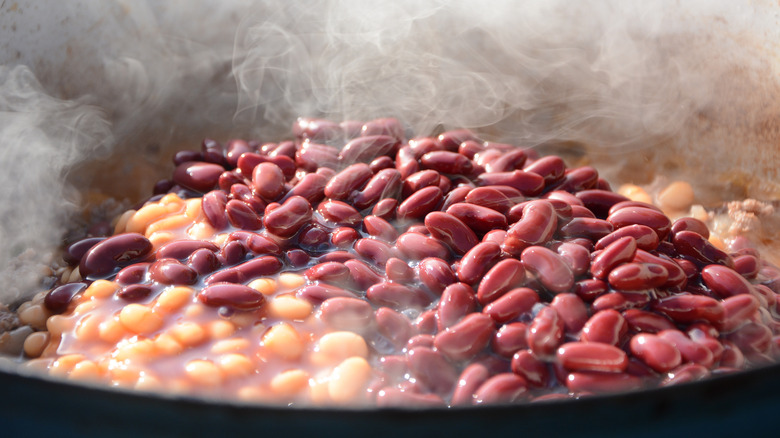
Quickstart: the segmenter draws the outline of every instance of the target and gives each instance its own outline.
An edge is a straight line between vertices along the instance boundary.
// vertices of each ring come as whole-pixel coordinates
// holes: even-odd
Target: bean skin
[[[576,278],[587,272],[591,265],[591,254],[588,249],[579,244],[568,242],[560,242],[560,243],[552,247],[567,264]]]
[[[608,276],[608,281],[610,285],[616,289],[624,291],[638,291],[660,287],[668,280],[668,271],[662,266],[658,264],[648,263],[626,263],[611,270]]]
[[[226,169],[218,164],[190,161],[178,165],[175,169],[173,175],[173,181],[180,186],[199,192],[204,193],[209,191],[216,187],[220,176]]]
[[[469,405],[473,403],[473,395],[476,391],[489,377],[490,373],[484,365],[478,363],[474,363],[466,367],[460,375],[451,400],[451,405],[455,406],[464,405]]]
[[[575,217],[557,230],[560,236],[567,239],[570,238],[583,237],[589,239],[594,242],[608,235],[614,231],[614,227],[610,222],[600,219],[584,217]]]
[[[400,284],[389,282],[382,282],[369,287],[366,293],[366,298],[377,305],[390,307],[396,310],[400,310],[410,308],[423,308],[430,304],[430,298],[420,291]]]
[[[584,190],[576,193],[575,196],[581,200],[586,208],[593,212],[596,218],[606,219],[609,214],[610,208],[619,202],[628,201],[629,199],[624,196],[614,192],[596,189],[592,189],[588,190]]]
[[[546,363],[541,360],[529,350],[524,349],[518,351],[512,356],[511,365],[512,372],[522,377],[530,386],[538,388],[545,386],[549,379],[549,371]]]
[[[285,190],[285,177],[281,168],[275,164],[270,162],[262,162],[255,167],[252,173],[252,184],[254,191],[266,201],[274,201],[280,198],[283,194]]]
[[[515,149],[505,153],[489,163],[485,168],[487,172],[507,172],[515,170],[522,170],[522,167],[527,158],[525,151],[521,149]]]
[[[513,322],[504,325],[496,332],[491,342],[491,349],[497,354],[505,358],[511,358],[519,351],[528,348],[527,336],[528,330],[527,324],[520,322]]]
[[[157,259],[170,258],[181,260],[186,259],[198,249],[206,249],[210,251],[215,252],[219,249],[216,245],[210,242],[201,240],[179,240],[163,245],[156,251],[155,256]]]
[[[557,227],[557,216],[551,203],[544,200],[529,201],[523,209],[523,213],[522,218],[507,231],[507,238],[513,238],[517,240],[525,247],[544,244],[550,240]]]
[[[444,151],[433,151],[425,154],[420,158],[420,162],[423,167],[428,169],[432,169],[445,174],[469,174],[473,169],[473,164],[468,158],[456,152]]]
[[[325,196],[324,189],[328,181],[326,177],[317,173],[306,173],[286,195],[289,199],[289,197],[299,196],[307,200],[311,204],[319,203]]]
[[[563,321],[566,333],[577,334],[584,326],[588,319],[588,310],[585,303],[577,295],[570,293],[562,293],[555,296],[549,306],[556,310]]]
[[[360,190],[374,175],[368,165],[364,163],[357,163],[349,166],[331,178],[325,187],[324,192],[326,197],[337,200],[347,200],[350,195],[355,191]]]
[[[535,196],[540,194],[544,188],[544,178],[536,173],[519,170],[504,172],[484,173],[476,178],[475,183],[479,186],[501,185],[513,187],[521,192],[525,196]]]
[[[320,203],[316,210],[318,214],[325,221],[323,225],[332,226],[342,226],[355,227],[362,223],[363,218],[359,212],[353,207],[345,202],[334,200],[327,200]]]
[[[531,163],[526,165],[523,170],[527,172],[532,172],[541,176],[547,185],[553,184],[561,180],[564,176],[566,169],[565,163],[560,157],[554,156],[546,156],[534,161]]]
[[[631,329],[636,332],[657,333],[666,330],[675,329],[674,323],[668,318],[660,314],[637,309],[629,309],[623,312],[623,315]]]
[[[504,187],[502,186],[493,186],[491,187],[480,187],[470,190],[463,201],[471,204],[480,205],[495,210],[503,215],[507,215],[512,207],[516,204],[524,201],[524,197],[519,192],[509,187],[505,187],[516,191],[518,195],[512,198],[494,187]]]
[[[169,258],[164,258],[156,261],[149,266],[149,271],[150,279],[159,283],[166,284],[171,284],[190,285],[196,283],[198,274],[195,270],[175,259]]]
[[[377,331],[389,340],[399,349],[403,348],[411,337],[413,333],[413,328],[411,323],[407,317],[400,313],[387,307],[380,307],[375,312],[375,318],[377,325]]]
[[[345,163],[349,163],[368,162],[376,158],[393,152],[398,146],[398,139],[392,136],[380,134],[381,135],[367,135],[356,138],[348,142],[341,150],[339,154],[340,160]]]
[[[140,234],[136,233],[126,233],[113,236],[98,243],[88,250],[79,263],[79,271],[84,278],[97,278],[105,276],[111,273],[118,267],[123,264],[128,264],[134,261],[138,261],[150,254],[153,248],[151,243],[147,238]]]
[[[280,237],[290,237],[297,233],[312,217],[312,211],[311,206],[305,198],[297,196],[293,196],[285,201],[278,207],[272,210],[266,209],[266,213],[262,221],[266,229],[273,234]]]
[[[389,198],[395,198],[401,190],[401,174],[395,169],[382,169],[372,177],[361,191],[352,193],[349,198],[351,203],[356,209],[363,210],[377,203],[380,199]]]
[[[400,235],[396,242],[396,246],[402,254],[412,260],[421,260],[428,257],[434,257],[446,260],[450,258],[450,253],[447,247],[436,239],[431,238],[423,235],[411,232]]]
[[[515,373],[504,373],[493,376],[486,381],[475,391],[474,398],[474,404],[478,405],[483,404],[504,404],[513,403],[526,398],[528,394],[527,381]]]
[[[668,316],[677,322],[685,323],[703,320],[716,325],[722,324],[725,316],[725,310],[722,304],[717,300],[706,296],[696,295],[677,295],[659,299],[653,303],[653,310],[660,312]]]

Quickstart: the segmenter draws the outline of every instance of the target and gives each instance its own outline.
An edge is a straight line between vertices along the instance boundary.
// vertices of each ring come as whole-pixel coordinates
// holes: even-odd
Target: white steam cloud
[[[598,160],[611,159],[605,174],[615,178],[652,178],[646,167],[696,177],[696,169],[706,168],[701,186],[736,187],[734,194],[775,197],[780,144],[778,69],[780,36],[778,3],[766,1],[490,1],[221,1],[217,0],[156,2],[87,0],[64,2],[5,1],[0,7],[0,263],[1,301],[11,302],[35,290],[36,272],[19,276],[18,263],[42,257],[60,244],[68,222],[88,201],[107,195],[136,201],[148,194],[154,181],[171,171],[169,156],[174,149],[197,147],[204,136],[225,140],[235,135],[273,140],[286,133],[297,115],[364,120],[376,117],[396,117],[418,135],[454,127],[471,127],[490,139],[530,146],[564,142],[581,145]]]

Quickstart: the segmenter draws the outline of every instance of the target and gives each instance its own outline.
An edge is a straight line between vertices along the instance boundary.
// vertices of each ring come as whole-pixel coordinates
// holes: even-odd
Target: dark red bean
[[[442,354],[426,347],[417,347],[411,349],[407,352],[407,356],[410,372],[415,379],[429,390],[437,394],[449,394],[453,389],[457,381],[458,373],[456,369],[446,360]]]
[[[593,212],[595,216],[601,219],[605,219],[609,214],[610,208],[619,202],[628,201],[629,199],[622,195],[609,191],[594,189],[584,190],[576,193],[575,196],[581,200],[586,208]]]
[[[228,242],[237,241],[242,243],[247,249],[255,254],[260,255],[270,254],[277,255],[281,255],[281,249],[277,243],[265,236],[257,233],[245,231],[233,231],[228,238]]]
[[[604,294],[595,299],[592,304],[592,308],[595,312],[607,309],[612,309],[622,311],[633,308],[644,308],[651,300],[651,295],[646,291],[631,292],[627,291],[617,291]]]
[[[458,153],[465,156],[469,159],[474,159],[476,154],[485,150],[484,146],[480,143],[476,141],[472,140],[466,140],[458,145]]]
[[[437,350],[441,352],[450,359],[456,361],[462,361],[470,359],[483,350],[489,343],[495,330],[495,324],[489,316],[478,313],[471,313],[455,324],[435,336],[434,344]]]
[[[618,229],[597,241],[595,247],[596,250],[604,249],[609,245],[617,240],[627,237],[631,237],[635,239],[637,248],[647,251],[651,251],[655,250],[659,243],[658,235],[653,229],[644,225],[630,225],[622,228]]]
[[[596,279],[585,279],[574,283],[573,291],[584,301],[591,302],[608,291],[608,286],[606,282]]]
[[[354,139],[348,142],[341,150],[339,157],[343,163],[358,163],[369,162],[380,156],[392,153],[399,146],[399,139],[392,136],[386,135],[366,135]]]
[[[457,270],[457,275],[460,281],[469,284],[474,284],[498,261],[501,254],[501,248],[497,244],[489,242],[484,242],[478,244],[464,255]]]
[[[614,309],[607,309],[595,313],[584,325],[580,335],[580,340],[586,342],[593,342],[611,345],[619,345],[624,337],[628,332],[628,324],[622,315]]]
[[[664,315],[647,311],[636,309],[629,309],[623,312],[623,315],[632,331],[638,332],[657,333],[666,330],[676,329],[674,323]]]
[[[517,170],[521,170],[527,158],[525,151],[521,149],[515,149],[505,153],[492,161],[486,166],[486,172],[507,172]]]
[[[177,166],[181,164],[186,162],[199,161],[203,161],[203,156],[200,152],[193,150],[185,150],[181,151],[177,151],[174,155],[172,161]]]
[[[226,212],[229,222],[235,227],[240,229],[253,230],[260,229],[262,222],[258,216],[250,205],[243,201],[233,199],[227,202],[226,207]]]
[[[608,235],[615,230],[612,224],[604,220],[594,218],[582,217],[575,217],[560,228],[559,233],[563,238],[567,239],[579,237],[583,237],[589,239],[594,242]]]
[[[106,239],[106,237],[92,237],[79,240],[67,246],[63,253],[63,260],[70,265],[74,265],[78,264],[87,251],[97,244]]]
[[[388,307],[380,307],[375,312],[375,317],[378,332],[392,343],[398,349],[403,348],[411,337],[413,333],[413,329],[412,324],[406,316]]]
[[[675,295],[659,299],[652,304],[653,310],[663,313],[679,323],[687,323],[697,321],[706,321],[718,326],[723,323],[725,315],[725,310],[722,304],[718,300],[702,295]]]
[[[408,232],[400,235],[396,242],[396,246],[402,254],[411,260],[421,260],[428,257],[434,257],[446,260],[450,258],[450,254],[448,248],[441,243],[436,239],[425,236],[417,233]]]
[[[708,368],[714,364],[712,352],[704,346],[691,340],[686,334],[674,328],[659,332],[658,336],[673,345],[679,351],[684,362],[696,363]]]
[[[598,174],[597,170],[590,166],[584,166],[572,169],[566,171],[564,176],[561,181],[552,185],[555,189],[571,192],[577,192],[589,189],[595,189],[598,183]]]
[[[471,131],[467,129],[459,129],[455,130],[447,131],[438,136],[437,139],[445,150],[453,151],[457,151],[459,147],[463,142],[470,141],[479,143],[478,137]]]
[[[193,269],[175,259],[169,258],[164,258],[156,261],[149,266],[149,271],[150,279],[159,283],[166,284],[189,285],[193,284],[197,281],[198,273]]]
[[[645,203],[640,201],[632,201],[630,200],[628,201],[619,202],[611,207],[609,213],[610,215],[621,209],[638,207],[639,208],[646,208],[654,210],[662,214],[662,210],[658,207],[652,204]]]
[[[349,269],[342,263],[334,262],[325,262],[313,266],[304,272],[304,276],[311,282],[319,281],[342,287],[349,287],[351,284],[351,277]]]
[[[146,284],[130,284],[132,285],[125,286],[116,294],[118,298],[131,302],[136,302],[141,301],[145,299],[150,296],[153,292],[153,286]]]
[[[307,139],[311,141],[321,141],[325,142],[342,138],[343,131],[339,124],[327,120],[312,118],[306,118],[302,117],[297,119],[292,128],[293,134],[298,138],[303,139]]]
[[[399,389],[391,387],[381,388],[377,393],[376,403],[378,407],[440,407],[445,405],[444,399],[434,394],[425,394],[415,393],[408,391],[402,391]]]
[[[701,273],[701,277],[703,282],[713,293],[722,298],[751,293],[752,289],[751,283],[733,269],[720,265],[714,264],[703,267]]]
[[[477,292],[477,298],[483,306],[495,300],[511,289],[520,286],[523,282],[525,278],[525,269],[523,263],[515,259],[506,259],[499,262],[488,271],[480,282]]]
[[[322,303],[327,300],[335,298],[359,298],[355,294],[345,289],[339,287],[326,284],[313,284],[302,287],[296,292],[296,296],[302,299],[304,299],[316,305]]]
[[[665,379],[661,382],[660,386],[671,386],[679,384],[697,381],[710,376],[710,371],[705,367],[701,365],[693,363],[686,363],[675,369],[670,371]]]
[[[546,184],[550,185],[559,181],[563,178],[566,170],[565,162],[559,157],[552,155],[537,159],[526,165],[523,170],[527,172],[532,172],[542,176]]]
[[[682,363],[682,358],[680,352],[671,343],[656,335],[640,333],[632,337],[629,345],[632,354],[640,359],[651,368],[658,372],[667,372],[678,366]]]
[[[323,301],[320,307],[320,318],[331,327],[338,330],[350,330],[360,332],[370,325],[374,318],[374,312],[370,304],[364,300],[356,298],[340,297],[335,297]]]
[[[526,203],[523,209],[522,217],[518,222],[511,226],[507,232],[507,240],[512,239],[518,241],[519,245],[513,245],[513,247],[522,251],[525,247],[543,244],[549,241],[552,237],[557,227],[557,218],[554,207],[549,201],[543,200],[534,200]]]
[[[394,219],[396,214],[395,214],[398,203],[397,199],[390,198],[386,198],[379,201],[372,209],[371,214],[382,218],[389,221]]]
[[[289,198],[278,207],[270,211],[267,210],[262,222],[266,229],[271,233],[277,236],[286,238],[292,236],[296,233],[307,223],[312,219],[312,210],[310,204],[305,198],[298,196],[294,196]]]
[[[406,349],[410,350],[416,347],[423,347],[433,349],[434,347],[434,336],[431,334],[418,334],[410,338],[406,345]]]
[[[558,313],[562,320],[567,333],[575,334],[580,331],[588,320],[588,310],[586,305],[583,300],[573,293],[562,293],[555,296],[549,305]]]
[[[240,241],[229,241],[217,252],[217,257],[221,265],[226,266],[232,266],[244,260],[248,252],[246,245]]]
[[[544,188],[544,178],[537,174],[532,172],[528,172],[520,170],[516,170],[508,172],[483,173],[475,179],[475,183],[479,186],[485,186],[500,185],[513,187],[521,192],[525,196],[535,196],[540,194]]]
[[[468,158],[456,152],[444,151],[431,151],[421,156],[420,163],[424,168],[432,169],[445,174],[467,174],[473,171],[473,164]]]
[[[377,273],[364,263],[358,260],[347,260],[342,263],[350,270],[350,274],[356,286],[360,290],[366,290],[371,286],[380,282],[382,279]]]
[[[681,255],[689,257],[703,264],[720,264],[728,267],[733,268],[733,259],[727,254],[714,246],[707,240],[699,234],[691,231],[682,231],[674,234],[673,241],[675,250]]]
[[[457,382],[450,404],[453,406],[466,405],[471,405],[474,401],[473,395],[480,386],[490,377],[490,373],[484,365],[478,363],[474,363],[466,367],[460,375]]]
[[[275,201],[281,197],[285,190],[285,177],[281,169],[276,164],[269,162],[262,162],[255,167],[252,174],[252,185],[255,192],[260,196],[267,201]]]
[[[447,286],[457,282],[457,278],[447,262],[439,258],[426,258],[419,263],[417,270],[420,281],[432,292],[436,295],[440,295],[444,291]]]
[[[454,252],[461,255],[464,254],[478,244],[479,240],[473,230],[456,217],[447,213],[439,212],[430,212],[425,217],[424,222],[432,237],[436,238],[448,245]]]
[[[187,265],[195,271],[199,275],[209,274],[219,268],[220,264],[219,260],[216,254],[208,249],[204,248],[194,251],[187,260]]]
[[[87,288],[88,284],[85,282],[78,282],[74,283],[68,283],[57,287],[48,292],[44,297],[43,303],[45,308],[50,312],[56,314],[64,313],[67,309],[75,296],[83,292]]]
[[[320,167],[326,167],[333,168],[337,167],[339,161],[338,156],[339,151],[334,147],[311,142],[306,142],[295,152],[295,163],[300,167],[307,171],[315,171]]]
[[[394,169],[394,160],[388,156],[384,155],[373,160],[369,163],[369,167],[375,174],[382,170],[387,169]]]
[[[749,254],[745,254],[734,257],[734,269],[742,276],[747,279],[754,279],[757,275],[759,271],[759,261],[757,257]]]
[[[561,242],[553,246],[553,247],[558,254],[568,265],[575,277],[580,276],[587,272],[591,264],[590,257],[590,253],[587,248],[575,243],[567,242]]]
[[[354,228],[346,227],[339,227],[331,232],[331,236],[330,240],[332,245],[338,248],[347,249],[351,247],[360,237],[360,234]]]
[[[98,243],[88,250],[79,263],[79,272],[85,278],[100,278],[112,273],[115,269],[121,265],[141,260],[150,254],[153,248],[152,244],[147,238],[140,234],[136,233],[126,233],[110,237]]]
[[[637,250],[633,261],[641,263],[651,263],[663,266],[667,271],[668,276],[666,282],[661,286],[665,288],[684,288],[687,282],[687,278],[686,273],[678,262],[678,261],[669,259],[665,256],[656,256],[642,250]]]
[[[583,202],[573,194],[565,191],[558,190],[554,190],[544,194],[542,198],[554,203],[559,201],[570,206],[584,206]]]
[[[265,302],[265,298],[263,294],[249,287],[240,284],[224,283],[214,283],[204,288],[198,295],[198,299],[204,304],[211,307],[220,307],[225,306],[243,310],[249,310],[261,307]]]
[[[564,324],[562,320],[555,309],[548,307],[543,307],[533,320],[529,327],[526,339],[530,349],[537,355],[541,357],[547,357],[553,355],[563,339],[564,333]]]
[[[298,182],[287,194],[288,197],[299,196],[307,200],[311,205],[321,201],[325,197],[324,190],[328,180],[325,176],[317,173],[306,173]]]
[[[380,266],[384,267],[389,259],[397,256],[397,252],[385,242],[374,239],[365,238],[363,239],[359,239],[354,245],[355,250],[360,256],[369,261],[376,266]]]
[[[398,233],[394,227],[389,222],[382,218],[374,215],[368,215],[363,220],[363,229],[371,236],[387,242],[393,242],[398,238]]]
[[[624,207],[612,213],[607,217],[607,221],[613,225],[617,229],[627,226],[638,224],[647,226],[655,231],[661,240],[665,239],[671,230],[671,221],[664,214],[652,209],[637,207]]]
[[[507,225],[507,220],[505,216],[498,212],[489,208],[473,204],[463,203],[458,203],[450,206],[445,212],[459,219],[477,233],[481,234],[496,229],[506,229]]]
[[[636,241],[633,237],[627,236],[613,242],[597,255],[593,259],[590,270],[594,277],[601,279],[606,279],[610,272],[616,267],[621,264],[629,262],[633,259],[637,249]]]
[[[372,177],[361,191],[353,193],[349,198],[351,203],[356,209],[363,210],[377,203],[380,199],[387,198],[395,198],[401,190],[401,174],[395,169],[382,169]]]
[[[668,280],[668,271],[662,266],[658,264],[648,263],[626,263],[611,270],[608,276],[608,282],[614,288],[623,291],[638,291],[657,288],[663,285]]]
[[[721,331],[728,333],[733,331],[749,321],[754,314],[758,311],[761,306],[760,302],[755,296],[747,294],[740,294],[724,299],[722,302],[725,312],[723,323],[720,326]]]
[[[384,306],[399,310],[411,308],[423,308],[430,304],[431,299],[420,290],[408,287],[401,284],[390,282],[380,282],[368,288],[366,292],[366,298],[373,303],[380,306]]]
[[[325,221],[327,226],[346,226],[353,227],[359,225],[363,219],[359,212],[353,207],[348,204],[341,201],[331,200],[326,200],[318,205],[317,212]]]
[[[397,215],[399,219],[421,219],[427,214],[436,209],[443,199],[442,191],[437,187],[426,187],[415,192],[407,198],[398,206]]]
[[[643,385],[641,378],[627,373],[582,372],[573,372],[568,375],[566,381],[566,386],[570,392],[579,393],[589,393],[602,394],[629,391],[640,389]]]
[[[144,282],[149,267],[152,263],[136,263],[120,270],[116,275],[114,280],[118,283],[124,285],[135,284]]]
[[[482,242],[489,242],[494,243],[498,245],[502,244],[506,238],[506,230],[492,230],[483,236]]]
[[[155,256],[157,259],[170,258],[182,260],[187,258],[198,249],[206,249],[215,253],[219,248],[214,243],[201,240],[178,240],[166,244],[162,246],[156,251]]]
[[[675,234],[681,231],[689,231],[694,232],[701,235],[703,238],[708,239],[710,236],[710,232],[706,224],[702,221],[698,219],[690,217],[683,217],[674,221],[672,225],[671,232]]]
[[[201,193],[205,193],[217,186],[220,175],[225,171],[225,168],[218,164],[203,162],[190,161],[178,165],[175,169],[173,175],[173,181],[177,184],[181,186]]]
[[[428,169],[417,172],[404,179],[402,186],[402,193],[403,198],[406,198],[412,194],[426,187],[438,187],[442,176],[435,170]]]
[[[560,293],[570,291],[574,284],[574,276],[568,265],[558,254],[547,248],[539,246],[532,246],[522,251],[521,258],[521,262],[525,267],[545,288],[554,293]]]
[[[564,344],[558,348],[556,355],[558,362],[566,369],[572,371],[594,371],[618,373],[625,372],[628,365],[628,357],[624,351],[612,345],[595,342],[572,342]]]
[[[483,312],[491,317],[495,321],[500,324],[504,324],[530,312],[535,304],[539,302],[539,296],[533,289],[523,287],[512,289],[488,304],[483,308]]]
[[[756,357],[756,353],[767,353],[771,345],[772,335],[772,331],[762,323],[750,321],[741,326],[733,332],[727,335],[728,341],[733,342],[745,356],[749,360],[753,361],[753,358]],[[759,361],[762,361],[759,355]]]
[[[528,385],[525,379],[514,373],[501,373],[490,378],[481,385],[474,393],[474,404],[478,405],[483,404],[504,404],[515,403],[528,397]]]
[[[463,203],[468,195],[473,189],[473,188],[467,185],[463,185],[458,187],[453,188],[450,192],[446,194],[443,200],[442,204],[440,208],[441,211],[447,211],[451,206],[459,203]]]
[[[228,201],[227,196],[222,190],[215,190],[205,194],[202,198],[202,210],[209,224],[217,230],[222,230],[228,225],[228,219],[225,211],[225,207]]]
[[[380,135],[393,137],[396,141],[400,142],[405,141],[405,137],[404,130],[399,121],[394,118],[379,118],[367,122],[362,126],[361,133],[361,137],[376,136]]]
[[[391,281],[399,283],[410,283],[414,280],[415,272],[407,263],[400,259],[392,257],[387,260],[385,267],[386,276]]]
[[[527,336],[528,328],[527,324],[520,322],[513,322],[503,325],[495,334],[491,342],[491,349],[497,354],[505,358],[511,358],[519,351],[528,348]]]
[[[360,190],[374,175],[368,165],[364,163],[357,163],[349,166],[331,178],[324,190],[325,195],[331,199],[340,200],[347,200],[353,192]]]
[[[508,214],[510,210],[516,203],[525,201],[521,194],[518,198],[512,199],[503,192],[492,187],[478,187],[469,191],[464,200],[466,202],[471,204],[478,205],[492,209],[504,215]]]
[[[465,316],[473,312],[476,307],[475,293],[471,287],[464,283],[454,283],[446,287],[443,291],[437,309],[437,327],[441,331],[455,324]]]

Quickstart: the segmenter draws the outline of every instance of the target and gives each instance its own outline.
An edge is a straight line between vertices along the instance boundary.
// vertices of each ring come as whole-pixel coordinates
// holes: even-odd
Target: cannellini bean
[[[372,372],[371,365],[362,357],[351,357],[346,359],[336,366],[331,374],[328,384],[328,393],[331,399],[338,403],[346,403],[355,401],[360,395],[371,376]]]
[[[262,339],[262,344],[268,349],[277,355],[287,360],[297,360],[303,354],[304,348],[304,342],[300,335],[292,325],[283,322],[272,326],[265,334]]]

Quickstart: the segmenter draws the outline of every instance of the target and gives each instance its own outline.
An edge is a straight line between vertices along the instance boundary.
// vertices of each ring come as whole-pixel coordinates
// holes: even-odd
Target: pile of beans
[[[65,248],[65,259],[72,266],[64,283],[19,308],[19,319],[37,329],[24,343],[29,367],[67,378],[101,381],[117,386],[277,403],[430,406],[528,402],[677,384],[772,362],[780,350],[777,296],[780,286],[780,270],[761,259],[759,252],[740,236],[712,236],[704,220],[683,216],[673,221],[655,205],[615,193],[592,166],[567,168],[563,159],[510,145],[483,141],[468,130],[447,131],[434,138],[405,139],[405,131],[395,119],[380,119],[365,123],[299,119],[292,129],[296,140],[277,143],[204,141],[201,150],[177,152],[172,179],[159,182],[150,201],[116,219],[114,236],[84,239]],[[680,194],[670,188],[663,196],[669,204],[679,205]]]

